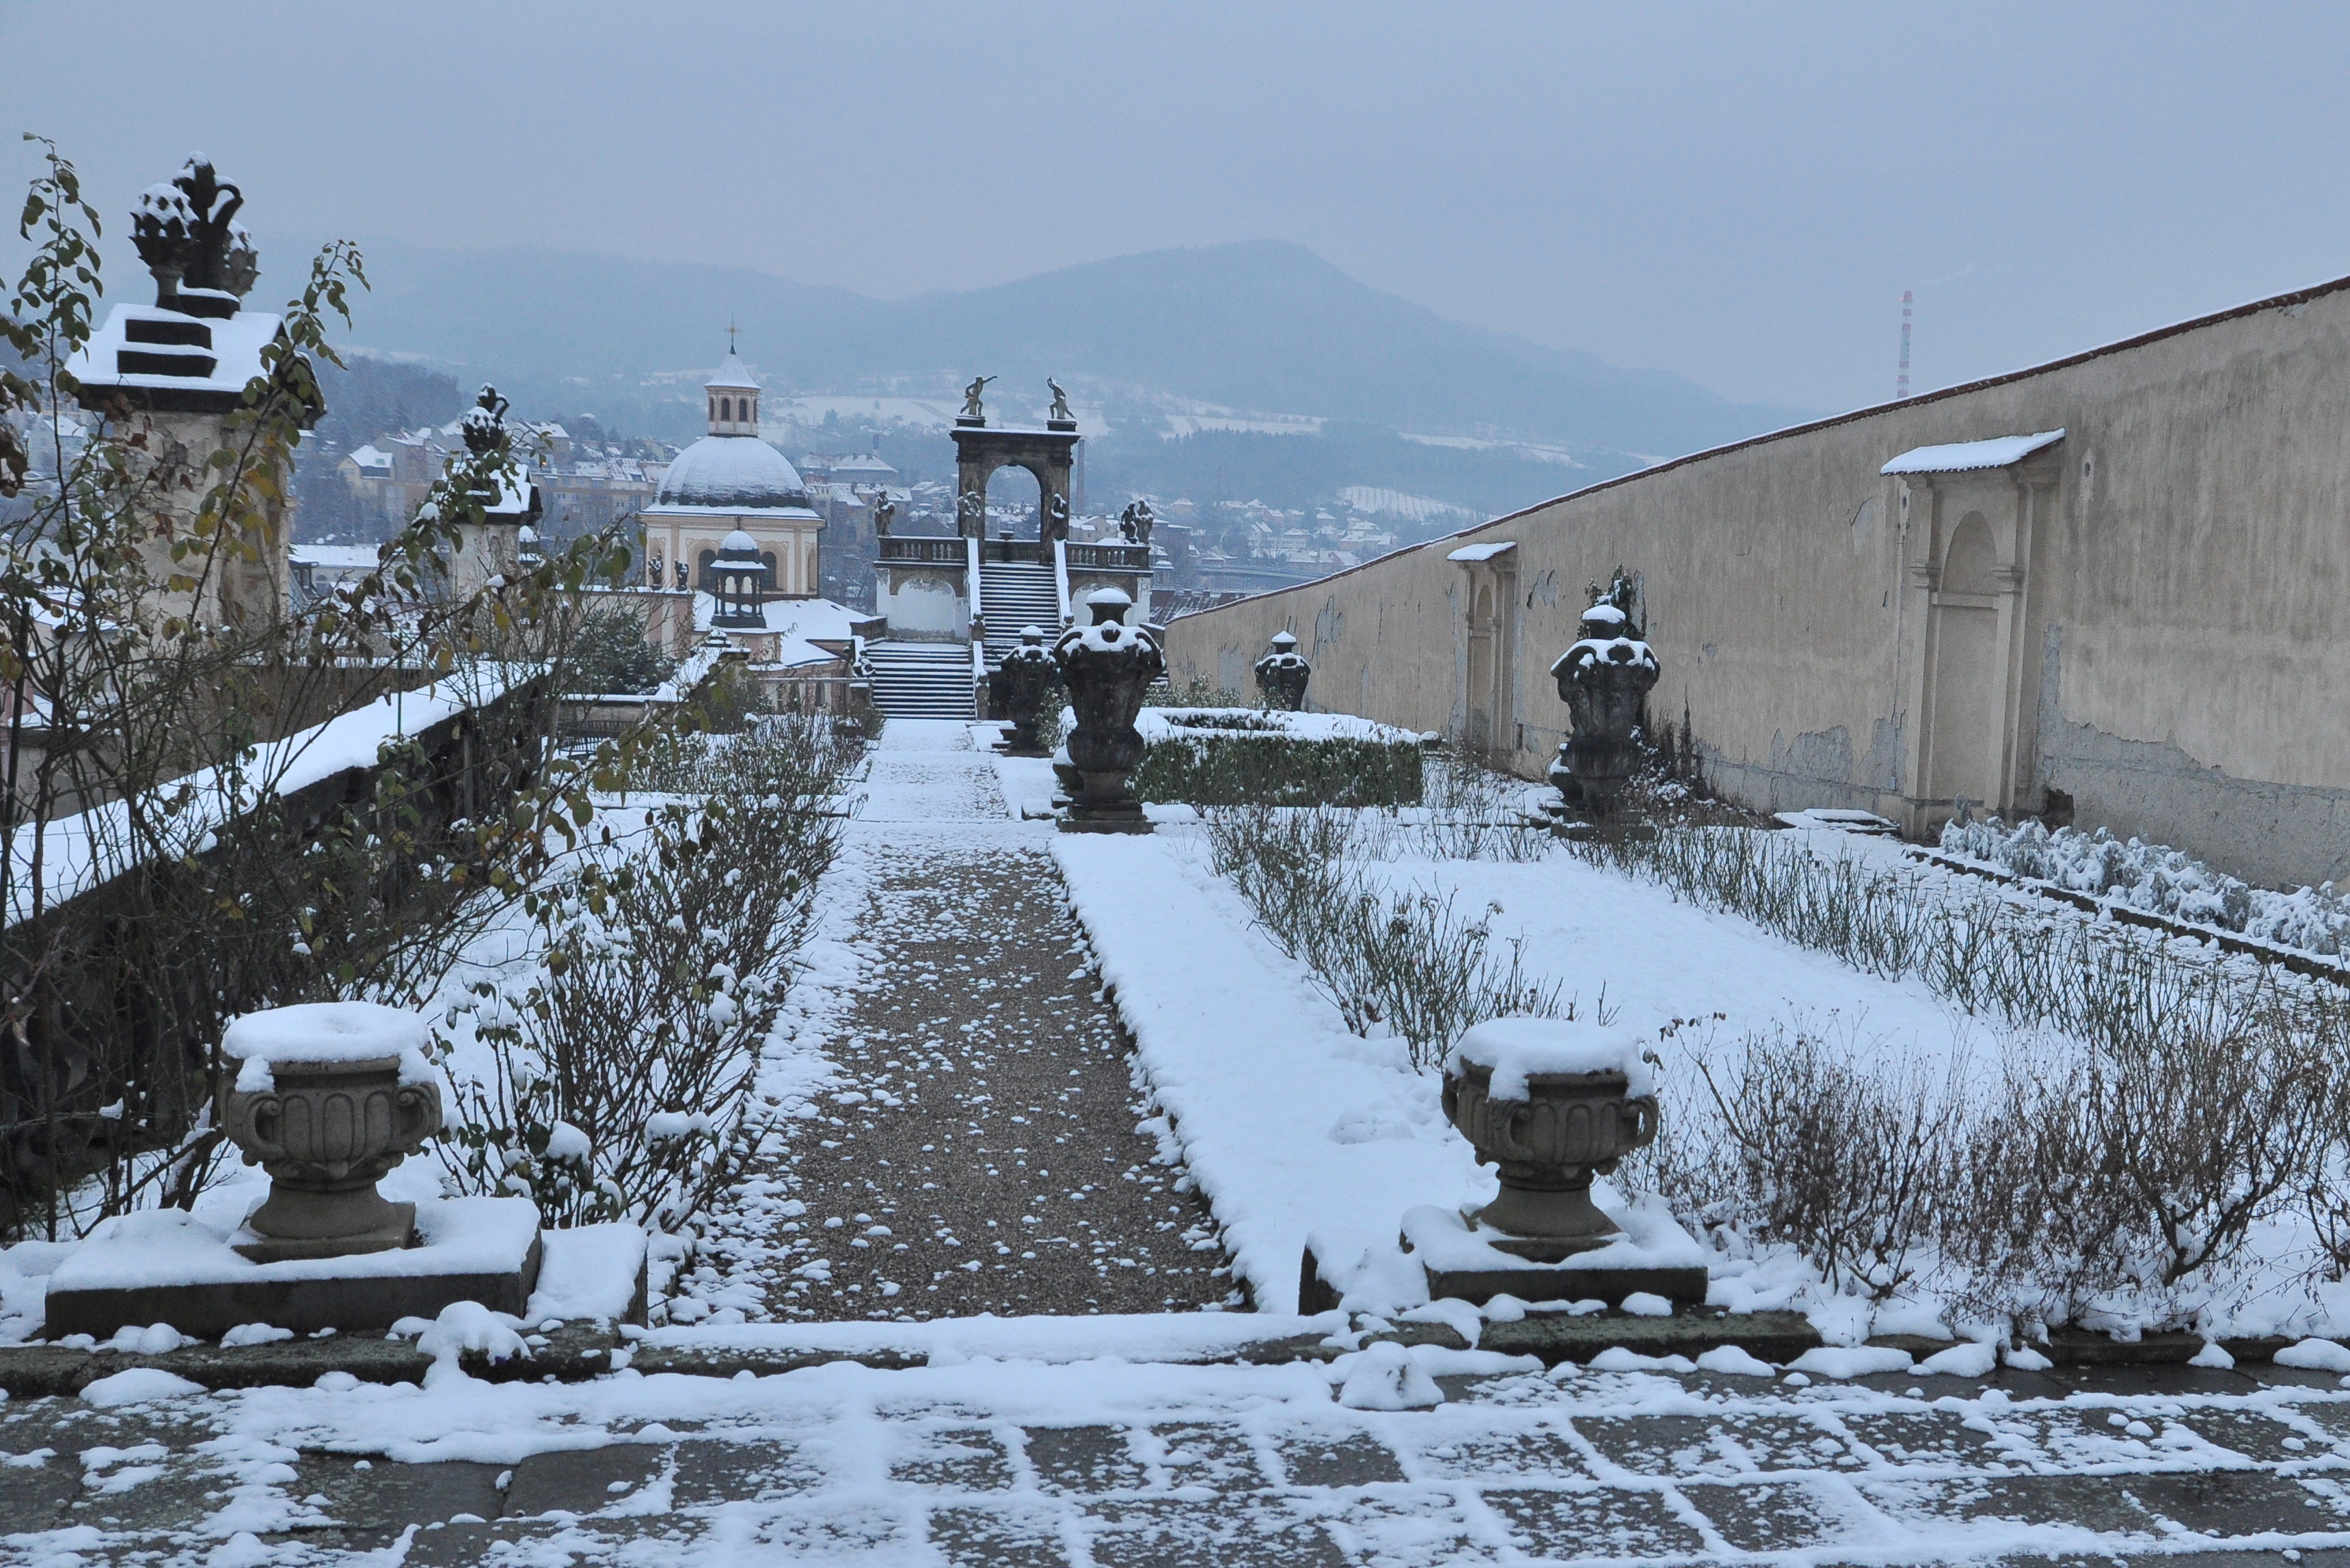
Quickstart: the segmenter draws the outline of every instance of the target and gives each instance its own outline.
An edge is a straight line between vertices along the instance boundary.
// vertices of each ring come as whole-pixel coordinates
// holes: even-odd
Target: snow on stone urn
[[[1058,639],[1054,649],[1076,721],[1066,742],[1070,766],[1079,778],[1062,826],[1072,831],[1149,831],[1149,826],[1127,778],[1142,758],[1146,743],[1135,725],[1147,687],[1164,671],[1164,659],[1153,628],[1123,625],[1121,618],[1134,602],[1125,591],[1113,587],[1096,590],[1086,601],[1093,624],[1069,627]]]
[[[1659,662],[1645,639],[1645,628],[1632,619],[1638,589],[1619,567],[1607,589],[1592,584],[1593,602],[1582,617],[1578,640],[1550,668],[1560,695],[1568,706],[1572,729],[1547,774],[1551,783],[1561,790],[1564,807],[1607,815],[1638,762],[1634,741],[1648,694],[1659,678]]]
[[[1446,1117],[1471,1144],[1480,1163],[1498,1166],[1502,1190],[1493,1201],[1461,1216],[1473,1226],[1500,1232],[1490,1244],[1534,1262],[1551,1262],[1605,1244],[1620,1231],[1590,1199],[1594,1176],[1612,1174],[1619,1158],[1652,1142],[1659,1127],[1653,1067],[1644,1054],[1646,1041],[1637,1032],[1555,1019],[1522,1017],[1490,1020],[1466,1032],[1450,1054],[1441,1093]]]
[[[440,1089],[422,1054],[430,1031],[417,1012],[365,1002],[345,1002],[296,1005],[246,1014],[232,1023],[223,1039],[224,1054],[240,1064],[224,1108],[222,1125],[248,1164],[260,1164],[272,1179],[271,1195],[249,1216],[234,1250],[257,1262],[325,1258],[403,1248],[414,1241],[415,1205],[387,1201],[375,1184],[444,1125]]]
[[[1257,685],[1271,707],[1292,711],[1302,711],[1312,666],[1295,651],[1297,639],[1285,629],[1270,639],[1269,652],[1253,666]]]
[[[1035,756],[1045,754],[1038,742],[1037,726],[1045,702],[1062,681],[1054,652],[1044,646],[1045,631],[1033,624],[1021,628],[1021,644],[1005,653],[996,676],[1002,708],[1013,725],[1005,747],[1011,754]]]

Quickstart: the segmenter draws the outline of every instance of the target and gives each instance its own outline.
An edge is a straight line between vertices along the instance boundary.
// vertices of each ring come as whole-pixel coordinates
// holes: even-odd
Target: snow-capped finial
[[[511,402],[499,395],[493,385],[484,384],[478,394],[476,407],[467,411],[462,421],[462,433],[469,452],[477,457],[506,448],[509,439],[504,418]]]

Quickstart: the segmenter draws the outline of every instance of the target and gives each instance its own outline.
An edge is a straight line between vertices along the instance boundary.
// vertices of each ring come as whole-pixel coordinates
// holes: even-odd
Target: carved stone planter
[[[1476,1027],[1462,1038],[1449,1059],[1441,1096],[1446,1117],[1471,1144],[1480,1163],[1498,1166],[1502,1189],[1494,1201],[1462,1214],[1474,1227],[1502,1232],[1490,1244],[1519,1256],[1548,1263],[1605,1244],[1621,1231],[1589,1199],[1594,1176],[1612,1174],[1621,1158],[1653,1141],[1659,1128],[1658,1106],[1639,1036],[1553,1020],[1503,1018]]]
[[[1547,774],[1551,783],[1561,790],[1563,810],[1581,810],[1598,817],[1609,814],[1638,762],[1635,741],[1648,694],[1659,680],[1661,666],[1632,616],[1637,592],[1629,579],[1619,570],[1606,591],[1593,585],[1595,601],[1582,616],[1578,640],[1550,668],[1559,693],[1568,706],[1572,729]]]
[[[1256,681],[1269,707],[1293,711],[1302,711],[1312,666],[1295,651],[1297,638],[1284,630],[1274,635],[1269,641],[1270,651],[1253,667]]]
[[[1076,720],[1065,744],[1077,784],[1062,826],[1066,830],[1148,832],[1150,826],[1127,779],[1144,753],[1146,743],[1135,725],[1147,687],[1164,671],[1163,656],[1152,628],[1124,626],[1120,618],[1134,602],[1122,589],[1098,589],[1086,600],[1093,623],[1066,628],[1053,649]]]
[[[248,1014],[233,1023],[224,1040],[224,1053],[242,1064],[224,1108],[223,1127],[248,1164],[260,1164],[272,1179],[271,1196],[246,1219],[250,1237],[235,1243],[236,1251],[257,1262],[325,1258],[403,1248],[414,1241],[414,1204],[386,1201],[375,1183],[443,1127],[442,1099],[421,1054],[429,1034],[422,1018],[413,1012],[361,1002],[306,1004]]]
[[[1044,647],[1044,631],[1032,624],[1021,629],[1022,644],[1007,652],[995,676],[997,701],[1012,726],[1004,749],[1009,754],[1034,757],[1046,754],[1038,741],[1037,728],[1045,702],[1061,685],[1060,670],[1053,651]]]

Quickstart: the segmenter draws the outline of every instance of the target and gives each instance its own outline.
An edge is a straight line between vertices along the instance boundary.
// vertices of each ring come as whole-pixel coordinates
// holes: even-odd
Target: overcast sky
[[[1732,397],[1829,409],[1892,394],[1901,290],[1917,290],[1919,389],[2011,369],[2350,270],[2350,7],[2315,5],[1627,6],[1334,4],[123,4],[0,0],[7,127],[49,134],[80,167],[114,236],[135,193],[200,147],[244,188],[255,233],[346,234],[444,246],[541,244],[656,259],[723,260],[881,296],[967,287],[1135,250],[1263,237],[1301,241],[1368,283],[1459,319],[1688,376]],[[20,185],[32,162],[11,135],[0,172]]]

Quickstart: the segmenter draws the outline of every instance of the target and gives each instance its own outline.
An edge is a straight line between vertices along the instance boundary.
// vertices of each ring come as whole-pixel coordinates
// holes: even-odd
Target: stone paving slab
[[[2258,1385],[2218,1394],[2176,1376],[2137,1392],[2017,1402],[1986,1378],[1929,1400],[1842,1383],[1748,1380],[1593,1372],[1482,1377],[1431,1412],[1359,1412],[1317,1398],[1215,1394],[1294,1374],[1202,1366],[1119,1417],[1061,1425],[1006,1417],[969,1391],[941,1400],[931,1375],[819,1370],[759,1379],[611,1378],[587,1385],[463,1384],[455,1394],[383,1390],[380,1417],[341,1409],[329,1390],[244,1390],[104,1412],[62,1397],[0,1404],[0,1561],[206,1563],[242,1523],[262,1523],[242,1562],[271,1549],[305,1563],[712,1563],[1288,1565],[1623,1561],[1906,1564],[1929,1562],[2327,1563],[2350,1561],[2350,1392]],[[463,1456],[423,1463],[399,1448],[411,1428]],[[2044,1440],[2056,1429],[2126,1434],[2104,1447]],[[2201,1430],[2261,1435],[2218,1448]],[[2128,1438],[2131,1423],[2182,1441]]]

